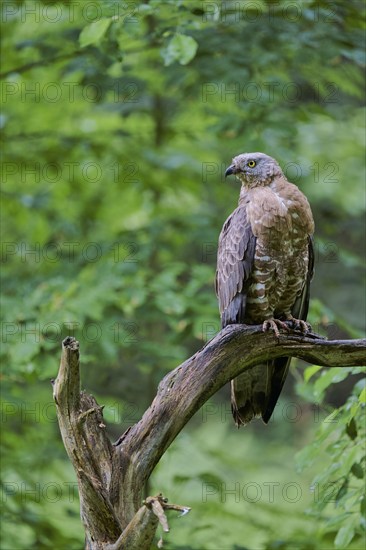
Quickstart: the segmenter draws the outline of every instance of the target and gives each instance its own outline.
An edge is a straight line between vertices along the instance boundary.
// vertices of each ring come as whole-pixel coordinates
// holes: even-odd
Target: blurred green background
[[[220,329],[214,286],[217,238],[224,220],[237,204],[239,189],[235,181],[224,182],[224,168],[241,152],[262,151],[276,158],[289,178],[309,196],[316,223],[316,268],[309,319],[315,330],[334,338],[362,336],[365,319],[364,265],[365,255],[364,91],[363,2],[140,0],[133,1],[13,1],[2,1],[2,194],[2,549],[81,549],[83,538],[74,473],[66,457],[55,418],[50,380],[57,375],[61,340],[70,333],[81,342],[82,385],[105,407],[105,418],[113,441],[140,417],[153,398],[160,378],[196,351]],[[165,539],[166,550],[239,550],[363,548],[366,524],[364,486],[365,389],[362,368],[321,369],[294,361],[282,396],[268,427],[256,421],[238,433],[230,417],[228,388],[221,390],[190,422],[165,455],[150,481],[150,495],[162,491],[172,502],[193,507],[188,517],[171,519],[171,532]]]

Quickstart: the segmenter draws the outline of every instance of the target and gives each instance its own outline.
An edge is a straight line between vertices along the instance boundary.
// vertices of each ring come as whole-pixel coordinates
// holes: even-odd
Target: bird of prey
[[[314,222],[308,200],[298,188],[287,180],[276,160],[265,154],[257,152],[241,154],[233,158],[232,163],[225,172],[225,177],[233,174],[242,182],[238,206],[225,222],[219,238],[216,277],[216,293],[218,297],[222,328],[231,324],[262,324],[263,330],[273,330],[278,338],[279,328],[288,329],[289,324],[305,333],[312,327],[306,322],[309,303],[309,289],[313,271],[314,257],[312,241]],[[235,423],[239,427],[248,423],[255,417],[261,417],[267,424],[272,414],[286,378],[290,362],[290,358],[278,358],[255,366],[231,381],[231,405]]]

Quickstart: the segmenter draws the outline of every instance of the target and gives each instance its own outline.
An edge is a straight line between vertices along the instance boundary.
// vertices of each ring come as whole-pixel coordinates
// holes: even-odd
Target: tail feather
[[[234,418],[237,427],[248,424],[253,418],[262,416],[262,413],[265,409],[269,381],[268,376],[269,372],[267,364],[259,364],[235,378],[231,383],[231,405]]]
[[[275,360],[269,362],[270,364],[269,368],[271,372],[270,377],[270,390],[267,397],[266,407],[262,414],[262,418],[264,423],[268,423],[273,413],[287,376],[291,360],[291,358],[286,357],[282,357]]]
[[[262,364],[257,365],[235,378],[231,383],[231,405],[233,417],[238,428],[249,423],[254,417],[261,417],[265,423],[269,422],[286,378],[290,362],[290,358],[281,358]]]

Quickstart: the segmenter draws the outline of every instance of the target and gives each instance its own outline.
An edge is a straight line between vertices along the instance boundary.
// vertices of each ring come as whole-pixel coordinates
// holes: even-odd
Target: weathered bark
[[[60,370],[54,385],[54,396],[60,428],[64,444],[77,475],[80,495],[81,515],[86,533],[86,549],[118,550],[123,548],[145,550],[150,548],[158,523],[158,518],[166,530],[167,525],[162,509],[189,510],[177,505],[168,505],[162,497],[149,497],[143,505],[143,489],[153,469],[171,443],[195,412],[220,388],[243,371],[263,361],[283,356],[297,357],[316,364],[328,367],[361,365],[366,363],[366,340],[329,341],[313,334],[304,336],[292,331],[277,338],[272,334],[262,332],[261,327],[240,325],[232,325],[227,327],[197,353],[166,376],[159,385],[155,399],[140,421],[125,432],[119,439],[116,446],[112,446],[105,432],[101,408],[92,397],[80,392],[79,359],[78,343],[71,337],[64,339]]]
[[[106,434],[101,409],[92,397],[80,391],[79,358],[79,344],[74,338],[68,337],[63,341],[63,345],[60,368],[53,390],[59,425],[65,448],[76,472],[80,496],[81,516],[85,527],[87,548],[100,548],[93,545],[93,541],[108,542],[114,542],[121,534],[121,524],[110,501],[109,496],[112,468],[112,459],[114,450]]]

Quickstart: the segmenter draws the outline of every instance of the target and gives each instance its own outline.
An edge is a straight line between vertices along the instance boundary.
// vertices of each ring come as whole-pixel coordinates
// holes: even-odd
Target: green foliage
[[[162,52],[163,57],[165,66],[171,65],[174,61],[178,61],[182,65],[187,65],[194,57],[196,53],[198,45],[196,41],[192,37],[176,33],[173,37],[169,42],[165,51]]]
[[[49,380],[56,376],[61,339],[70,333],[81,341],[82,384],[104,404],[112,439],[138,420],[150,402],[163,375],[193,353],[220,329],[213,285],[217,237],[224,220],[237,201],[238,188],[235,183],[224,184],[223,173],[233,154],[259,149],[277,158],[288,176],[309,196],[316,219],[316,270],[310,316],[315,329],[331,336],[357,336],[363,331],[365,306],[362,282],[364,197],[362,116],[363,34],[360,2],[298,1],[286,10],[282,3],[266,2],[175,0],[74,2],[22,1],[2,3],[4,56],[2,79],[3,110],[0,119],[3,158],[2,185],[2,390],[5,433],[2,441],[4,506],[3,548],[80,548],[83,540],[76,497],[70,497],[67,484],[75,481],[60,440],[54,417]],[[305,371],[305,383],[298,382],[302,419],[292,425],[285,413],[296,398],[290,381],[276,420],[265,432],[259,424],[235,435],[216,423],[191,424],[164,459],[151,484],[173,501],[194,506],[190,517],[173,520],[171,547],[200,548],[332,548],[358,544],[365,500],[358,500],[363,463],[357,449],[362,433],[363,390],[349,382],[357,373],[346,369],[326,371],[311,367]],[[201,497],[202,482],[243,482],[242,472],[252,468],[255,483],[286,482],[285,463],[307,496],[297,502],[222,503],[219,498],[203,504]],[[340,483],[338,505],[313,506],[310,519],[301,514],[313,499],[304,487],[313,477],[318,484]],[[315,402],[322,409],[332,410],[338,422],[318,424],[307,404]],[[302,453],[302,474],[296,473],[291,461],[295,448]],[[214,406],[226,411],[229,396],[222,394]],[[218,421],[230,425],[230,415],[226,413]],[[191,459],[183,444],[196,452]]]
[[[298,453],[297,458],[299,472],[321,461],[323,470],[313,479],[314,502],[312,508],[307,511],[312,517],[321,518],[321,534],[333,535],[335,548],[345,549],[355,537],[362,544],[366,529],[364,503],[365,451],[364,444],[366,433],[365,377],[359,379],[360,375],[366,372],[365,368],[346,368],[323,370],[319,371],[319,367],[312,366],[304,370],[304,386],[300,383],[298,387],[300,395],[306,383],[305,397],[312,396],[314,403],[324,402],[324,393],[334,385],[340,383],[348,377],[358,380],[354,384],[351,394],[343,405],[335,409],[323,419],[315,433],[314,441]]]
[[[79,39],[81,47],[85,47],[93,44],[98,45],[104,36],[111,23],[111,18],[102,18],[92,23],[84,28],[81,33]]]

